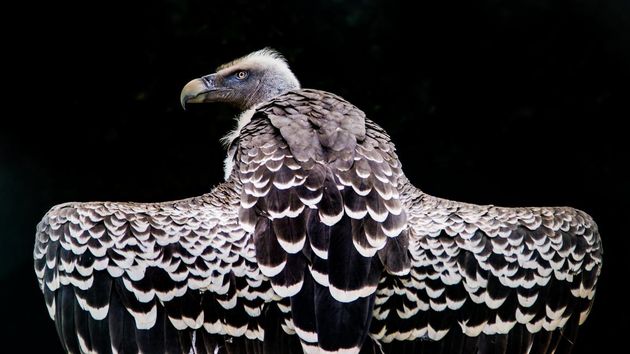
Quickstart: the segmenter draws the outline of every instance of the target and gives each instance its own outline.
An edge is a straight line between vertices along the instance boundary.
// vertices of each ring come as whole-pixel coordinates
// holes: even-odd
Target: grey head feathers
[[[238,99],[240,108],[245,110],[291,90],[300,89],[300,84],[296,77],[290,69],[286,60],[280,53],[270,48],[264,48],[222,65],[217,68],[217,74],[228,79],[232,75],[247,75],[242,81],[244,84],[241,90],[234,91],[236,96],[240,96]]]
[[[236,138],[241,130],[251,119],[256,107],[269,100],[292,90],[300,89],[300,84],[296,77],[290,69],[286,60],[279,52],[270,48],[264,48],[219,66],[215,73],[190,81],[183,89],[180,97],[183,108],[192,103],[221,102],[229,104],[240,109],[241,113],[237,118],[237,126],[221,140],[227,146]]]
[[[287,60],[283,55],[274,49],[267,47],[262,49],[248,54],[239,58],[233,60],[229,62],[222,64],[216,68],[216,73],[224,69],[232,67],[238,64],[248,60],[253,60],[257,59],[264,60],[271,60],[280,62],[284,64],[288,68]]]
[[[192,103],[215,102],[223,102],[234,106],[244,111],[281,94],[300,88],[300,83],[290,69],[284,57],[274,50],[266,48],[247,55],[218,67],[216,72],[191,81],[183,89],[180,97],[183,108]]]

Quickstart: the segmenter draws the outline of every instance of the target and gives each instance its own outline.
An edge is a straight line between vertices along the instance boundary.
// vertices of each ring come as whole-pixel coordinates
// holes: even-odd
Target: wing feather
[[[65,350],[72,353],[153,352],[186,353],[195,345],[201,352],[212,351],[218,346],[229,346],[230,337],[243,337],[255,342],[241,344],[253,350],[262,348],[264,316],[273,296],[270,283],[257,267],[252,237],[239,225],[238,217],[240,184],[230,180],[204,196],[179,201],[155,204],[117,203],[69,203],[53,207],[38,225],[34,255],[36,273],[51,316],[56,322],[58,332]]]
[[[372,333],[374,337],[386,343],[385,348],[391,348],[399,340],[398,348],[413,348],[407,341],[426,338],[436,341],[432,350],[444,350],[443,343],[463,341],[459,338],[464,333],[464,348],[472,344],[475,352],[545,353],[570,351],[577,335],[577,328],[583,321],[591,308],[598,276],[602,265],[602,249],[596,223],[584,212],[569,208],[505,208],[467,204],[445,200],[426,195],[405,181],[401,190],[409,221],[409,248],[413,270],[395,280],[388,275],[381,281],[377,295]],[[453,349],[453,353],[466,352]]]
[[[155,204],[117,203],[69,203],[53,207],[38,224],[34,255],[35,271],[50,315],[55,321],[64,350],[73,353],[135,353],[139,352],[206,353],[218,351],[253,353],[297,352],[530,353],[569,352],[591,308],[602,263],[602,248],[597,226],[587,214],[571,208],[505,208],[467,204],[430,197],[408,183],[388,134],[353,105],[330,93],[306,89],[286,93],[258,107],[229,149],[230,179],[207,195],[179,201]]]

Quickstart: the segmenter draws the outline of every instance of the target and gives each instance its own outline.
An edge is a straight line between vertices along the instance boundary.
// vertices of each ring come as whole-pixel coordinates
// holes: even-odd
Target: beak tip
[[[187,104],[191,102],[198,102],[202,101],[203,97],[200,97],[209,91],[209,89],[203,80],[198,79],[194,79],[187,83],[182,90],[180,96],[180,103],[185,111],[187,108]]]
[[[180,98],[180,103],[183,110],[186,111],[187,109],[187,104],[186,106],[187,101],[187,97],[184,96]]]

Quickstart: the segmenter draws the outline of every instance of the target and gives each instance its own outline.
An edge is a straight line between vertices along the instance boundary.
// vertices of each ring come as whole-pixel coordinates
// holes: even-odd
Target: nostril
[[[210,75],[203,76],[201,79],[204,85],[209,88],[214,86],[215,82],[215,76],[214,74],[210,74]]]

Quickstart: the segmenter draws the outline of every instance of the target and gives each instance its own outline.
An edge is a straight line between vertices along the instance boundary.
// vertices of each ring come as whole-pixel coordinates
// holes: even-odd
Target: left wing
[[[198,197],[165,203],[115,203],[109,202],[67,203],[52,208],[38,225],[34,251],[35,271],[51,317],[54,321],[64,350],[70,353],[185,353],[248,352],[262,352],[264,338],[271,338],[278,344],[278,335],[290,342],[291,338],[273,330],[282,317],[273,299],[273,290],[256,265],[254,245],[251,236],[242,229],[238,222],[238,212],[240,185],[231,180]]]

